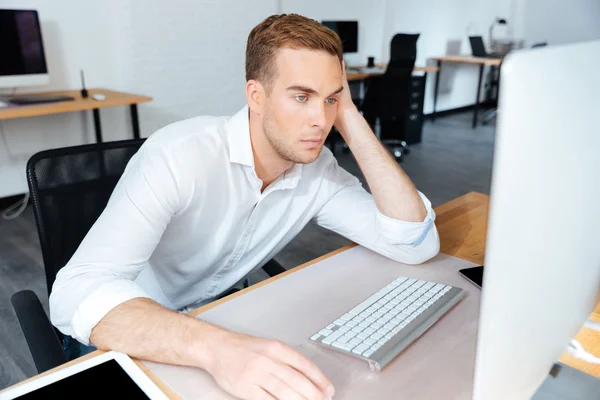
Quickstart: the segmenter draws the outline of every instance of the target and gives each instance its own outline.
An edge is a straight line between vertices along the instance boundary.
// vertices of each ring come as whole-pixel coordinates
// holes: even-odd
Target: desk
[[[439,77],[441,73],[441,68],[442,62],[475,65],[479,65],[479,76],[474,107],[473,120],[473,128],[475,128],[477,123],[477,119],[480,101],[479,102],[480,96],[481,84],[483,76],[484,66],[496,66],[500,67],[502,63],[502,58],[487,58],[475,57],[468,55],[446,55],[448,56],[434,57],[430,58],[430,60],[436,61],[440,72],[436,77],[434,89],[433,116],[434,122],[436,118],[436,107],[439,89]]]
[[[348,81],[357,81],[375,77],[380,76],[384,74],[383,72],[371,73],[360,72],[358,69],[361,68],[365,68],[365,66],[351,66],[347,68],[347,77]],[[425,74],[432,72],[438,72],[440,67],[432,66],[415,66],[412,72],[421,72]],[[382,68],[386,68],[388,64],[378,64],[377,67]],[[357,72],[351,72],[352,70]]]
[[[5,108],[0,108],[0,120],[5,120],[39,116],[81,111],[92,110],[94,119],[96,139],[98,143],[102,142],[102,135],[99,110],[101,108],[129,105],[131,116],[133,132],[133,136],[136,140],[140,138],[137,104],[139,103],[152,101],[151,97],[132,94],[104,89],[88,89],[89,98],[82,98],[79,90],[41,93],[34,94],[37,95],[62,95],[74,97],[76,100],[31,105],[17,106],[9,106]],[[92,99],[92,94],[103,94],[107,99],[100,101]]]
[[[441,243],[441,252],[479,264],[483,264],[485,248],[485,241],[489,200],[487,195],[472,192],[451,201],[435,208],[436,216],[436,225],[439,232]],[[296,272],[325,259],[354,247],[356,245],[349,245],[326,255],[245,289],[229,296],[192,311],[189,315],[196,316],[232,299]],[[600,352],[600,337],[584,327],[577,336],[581,343],[590,351],[597,354]],[[574,362],[563,355],[561,362],[600,378],[600,367]],[[148,375],[170,398],[180,399],[175,393],[163,383],[142,363],[135,361]],[[96,351],[77,360],[72,361],[43,374],[44,375],[102,353],[101,351]],[[600,307],[592,314],[592,319],[600,321]],[[39,375],[17,384],[18,385],[36,379]]]

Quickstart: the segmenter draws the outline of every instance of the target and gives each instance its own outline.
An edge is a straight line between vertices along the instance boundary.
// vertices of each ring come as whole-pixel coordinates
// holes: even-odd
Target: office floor
[[[479,126],[476,130],[471,129],[471,112],[438,119],[437,123],[425,122],[422,144],[411,146],[411,153],[407,155],[401,165],[422,192],[430,199],[434,207],[470,191],[489,193],[495,128],[493,124],[489,126]],[[32,210],[29,206],[22,216],[12,221],[0,220],[0,361],[0,390],[35,374],[35,368],[10,301],[10,296],[19,290],[30,289],[37,293],[47,311],[47,298],[42,260]],[[290,268],[325,254],[349,243],[345,238],[314,225],[308,225],[276,258],[284,267]],[[359,169],[351,154],[345,153],[340,149],[337,154],[340,165],[364,181]],[[257,273],[251,281],[255,282],[265,278],[265,273]]]

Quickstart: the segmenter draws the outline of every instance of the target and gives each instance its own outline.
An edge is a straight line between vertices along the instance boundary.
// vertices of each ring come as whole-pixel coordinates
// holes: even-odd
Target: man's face
[[[337,97],[342,88],[343,75],[338,57],[320,51],[298,50],[285,48],[277,50],[276,59],[277,74],[272,84],[272,91],[267,97],[264,105],[262,123],[265,136],[271,145],[282,159],[296,163],[305,164],[315,161],[323,148],[324,142],[335,120],[338,106]]]

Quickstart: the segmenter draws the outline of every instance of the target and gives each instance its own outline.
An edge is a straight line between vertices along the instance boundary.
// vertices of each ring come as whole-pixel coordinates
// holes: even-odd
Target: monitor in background
[[[323,21],[322,24],[336,32],[339,36],[342,42],[343,46],[343,53],[358,53],[358,21]]]
[[[515,51],[507,56],[502,67],[498,125],[494,155],[489,219],[475,369],[474,400],[510,400],[530,399],[593,310],[599,299],[600,277],[600,255],[597,230],[600,223],[600,168],[598,122],[600,76],[597,70],[600,60],[600,41],[538,49]],[[572,73],[573,64],[578,66],[577,73]]]
[[[26,86],[35,86],[49,84],[50,80],[47,67],[38,14],[36,10],[22,10],[0,9],[0,88],[6,88]]]

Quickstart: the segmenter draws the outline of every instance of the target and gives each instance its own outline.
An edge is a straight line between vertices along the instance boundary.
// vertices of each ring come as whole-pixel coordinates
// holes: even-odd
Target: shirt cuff
[[[411,222],[403,221],[391,218],[383,214],[377,209],[376,214],[376,226],[377,232],[389,242],[394,245],[409,245],[416,247],[423,241],[434,225],[435,217],[435,213],[431,207],[431,203],[422,193],[418,191],[419,196],[422,200],[427,212],[423,222]]]
[[[150,298],[137,284],[131,281],[113,281],[102,284],[95,290],[79,305],[74,314],[71,325],[73,337],[84,345],[88,345],[92,330],[108,312],[119,305],[134,298]]]

